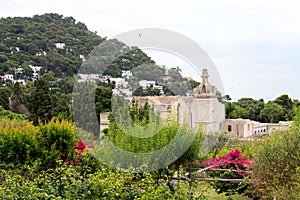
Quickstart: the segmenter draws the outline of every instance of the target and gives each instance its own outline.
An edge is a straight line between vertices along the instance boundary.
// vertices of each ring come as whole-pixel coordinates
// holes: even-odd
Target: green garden
[[[195,134],[192,144],[181,156],[165,168],[149,172],[138,169],[127,171],[109,168],[99,159],[95,159],[93,152],[97,146],[97,139],[90,143],[79,139],[75,125],[71,122],[60,119],[53,119],[47,123],[40,123],[36,126],[21,116],[1,108],[0,113],[1,118],[0,125],[0,199],[274,199],[300,199],[300,184],[299,180],[300,174],[300,155],[299,151],[300,139],[300,114],[296,115],[294,122],[288,131],[275,133],[268,137],[255,141],[246,141],[230,140],[222,133],[214,133],[218,141],[212,150],[206,155],[202,155],[200,146],[205,142],[206,135],[201,131],[195,131],[182,127],[171,120],[163,126],[158,138],[153,141],[145,141],[129,140],[112,122],[107,133],[112,141],[122,147],[127,147],[129,151],[147,151],[151,148],[159,147],[168,143],[179,129],[184,129],[183,140],[190,134]],[[159,139],[162,143],[156,143]]]

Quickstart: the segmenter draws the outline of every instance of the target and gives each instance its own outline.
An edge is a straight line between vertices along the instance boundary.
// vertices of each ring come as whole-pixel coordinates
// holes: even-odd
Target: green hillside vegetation
[[[37,66],[41,66],[44,72],[51,72],[58,78],[72,76],[77,72],[83,61],[81,57],[86,58],[93,49],[106,39],[88,30],[85,24],[81,22],[77,22],[73,17],[65,17],[62,15],[52,13],[37,15],[30,17],[0,18],[0,75],[8,72],[12,73],[15,68],[22,67],[26,71],[24,75],[30,78],[30,72],[29,65]],[[107,73],[117,77],[122,69],[131,69],[143,63],[155,63],[149,57],[140,50],[136,48],[134,52],[130,52],[116,60]]]
[[[36,15],[31,18],[29,17],[0,18],[0,52],[1,73],[9,72],[12,69],[20,66],[24,67],[28,67],[28,65],[38,66],[42,66],[45,71],[52,71],[56,77],[62,77],[63,75],[70,76],[76,73],[82,62],[80,55],[87,56],[90,51],[104,39],[89,31],[84,23],[78,22],[72,17],[63,17],[62,15],[54,14],[45,14],[43,15]],[[61,49],[56,47],[56,43],[63,43],[66,45]]]
[[[21,84],[15,84],[8,80],[4,81],[0,80],[0,89],[0,105],[7,110],[26,115],[36,124],[40,121],[45,123],[55,117],[71,119],[70,107],[71,95],[77,73],[91,73],[107,75],[111,77],[121,77],[123,70],[132,70],[134,77],[127,80],[133,89],[134,95],[145,96],[161,95],[159,90],[151,87],[143,90],[137,83],[141,79],[151,80],[155,80],[157,84],[164,86],[164,93],[168,95],[186,95],[187,91],[192,89],[198,82],[189,82],[181,76],[181,71],[178,67],[167,70],[163,67],[157,66],[153,60],[137,47],[129,47],[116,39],[108,40],[88,30],[85,24],[78,22],[72,17],[66,17],[62,15],[51,13],[30,17],[9,17],[0,19],[0,76],[7,74],[12,74],[15,80],[22,79],[27,81],[25,86]],[[108,85],[99,81],[95,99],[97,116],[100,112],[110,111],[110,100],[115,83],[109,81]],[[36,66],[41,67],[39,81],[35,80],[39,77],[34,77],[34,72],[32,68]],[[170,78],[168,82],[162,80],[166,77]]]

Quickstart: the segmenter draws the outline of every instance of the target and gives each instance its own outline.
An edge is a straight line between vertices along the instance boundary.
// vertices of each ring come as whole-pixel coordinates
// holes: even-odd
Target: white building
[[[29,66],[33,71],[33,78],[36,79],[40,78],[40,72],[42,68],[43,67],[38,66],[34,66],[30,65]]]
[[[281,130],[286,131],[290,125],[290,122],[285,122],[281,121],[278,123],[262,123],[248,119],[244,119],[238,118],[240,119],[226,119],[225,121],[224,128],[227,135],[231,137],[244,138],[258,137],[261,136],[273,134],[271,133],[278,130]]]
[[[126,78],[110,78],[111,83],[113,80],[115,83],[115,88],[124,88],[122,89],[128,88],[128,82],[124,79]]]
[[[13,82],[14,80],[14,75],[12,74],[5,74],[3,77],[4,81],[5,81],[9,80]]]
[[[122,73],[122,77],[126,78],[130,78],[134,76],[133,75],[131,71],[129,70],[127,71],[123,70]]]
[[[80,60],[81,58],[84,63],[86,60],[85,56],[84,55],[80,55]]]
[[[56,48],[63,49],[65,47],[65,43],[57,43],[55,44]]]
[[[17,82],[22,84],[25,85],[26,83],[27,82],[23,79],[17,79],[19,80],[15,80],[14,83],[18,83]]]
[[[22,73],[23,72],[23,68],[19,67],[15,69],[15,73]]]
[[[140,82],[139,80],[139,85],[144,89],[148,88],[155,85],[155,81],[141,80]]]
[[[78,82],[95,82],[100,79],[101,75],[102,74],[78,74]]]
[[[164,86],[156,85],[155,81],[141,80],[140,82],[139,80],[139,85],[144,89],[146,89],[150,87],[156,88],[156,89],[160,90],[160,94],[164,94],[163,87]]]

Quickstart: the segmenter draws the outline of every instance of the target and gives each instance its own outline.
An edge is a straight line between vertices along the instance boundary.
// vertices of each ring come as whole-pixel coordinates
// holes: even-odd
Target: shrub
[[[296,120],[293,127],[286,131],[279,131],[262,141],[258,148],[255,167],[254,168],[252,179],[253,179],[251,186],[254,197],[262,199],[272,199],[274,196],[278,199],[300,199],[299,191],[300,191],[299,181],[300,173],[299,167],[300,161],[300,140],[299,121]],[[299,112],[297,117],[299,120]]]
[[[12,170],[6,170],[0,169],[0,199],[55,199],[202,199],[206,198],[200,193],[194,195],[190,190],[195,190],[194,186],[191,186],[188,181],[183,181],[178,184],[174,192],[172,191],[164,179],[157,180],[149,173],[140,174],[116,171],[103,166],[93,173],[91,174],[88,166],[75,167],[71,165],[67,165],[61,160],[56,167],[37,173],[35,167],[24,166],[23,168]],[[25,174],[19,172],[26,171],[28,172]]]
[[[14,120],[12,119],[18,120],[16,119],[21,120],[25,120],[26,118],[26,116],[22,114],[17,114],[9,110],[5,110],[0,104],[0,119],[7,119]]]
[[[66,121],[52,121],[47,124],[36,127],[27,121],[7,120],[0,120],[0,162],[10,164],[8,163],[17,164],[28,164],[32,163],[36,160],[41,160],[44,166],[51,166],[55,165],[55,159],[65,159],[72,154],[74,150],[73,148],[77,141],[75,126],[71,123]]]
[[[47,166],[51,166],[55,165],[55,160],[58,159],[66,160],[69,157],[73,155],[74,149],[73,147],[75,146],[78,140],[76,136],[77,135],[75,125],[70,122],[66,121],[60,121],[62,122],[52,120],[47,124],[38,126],[37,141],[38,145],[42,154],[43,164]]]
[[[1,120],[0,123],[0,162],[9,163],[19,164],[30,163],[34,160],[39,157],[38,146],[36,140],[37,129],[30,123],[26,121],[6,120]]]
[[[248,175],[250,170],[254,163],[250,158],[243,156],[241,152],[237,149],[233,149],[228,153],[217,158],[208,159],[203,162],[206,166],[213,166],[207,170],[209,175],[214,178],[231,179],[246,179]],[[239,182],[230,182],[215,181],[211,182],[212,187],[213,186],[217,193],[225,193],[226,196],[230,196],[237,193],[242,194],[247,188],[248,184],[246,181],[238,183]]]

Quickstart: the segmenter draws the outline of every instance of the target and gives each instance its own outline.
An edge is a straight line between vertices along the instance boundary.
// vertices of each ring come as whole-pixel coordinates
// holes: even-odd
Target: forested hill
[[[65,17],[60,14],[50,14],[36,15],[32,17],[16,17],[0,18],[0,75],[7,73],[12,73],[12,70],[18,67],[25,69],[30,65],[35,66],[41,66],[44,71],[51,72],[58,78],[66,76],[71,76],[76,73],[83,61],[91,51],[105,39],[94,33],[88,30],[85,24],[81,22],[77,22],[73,17]],[[129,54],[128,57],[135,62],[131,63],[142,64],[136,60],[140,60],[144,63],[154,63],[149,57],[140,50],[138,50],[139,57],[133,58]],[[117,74],[111,74],[117,76],[121,69],[116,69],[113,71]],[[130,66],[132,69],[134,66]],[[125,66],[121,64],[120,66]]]

